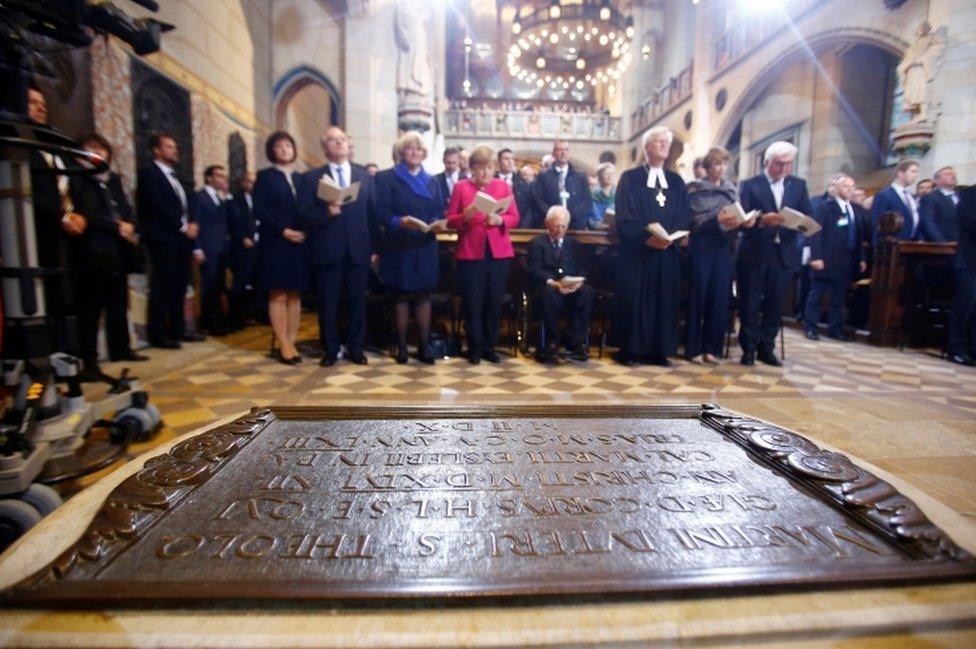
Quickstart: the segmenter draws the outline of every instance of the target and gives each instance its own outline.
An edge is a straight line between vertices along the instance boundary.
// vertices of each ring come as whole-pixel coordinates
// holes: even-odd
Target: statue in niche
[[[428,50],[430,11],[426,4],[415,0],[398,0],[396,10],[394,23],[395,37],[399,52],[397,83],[398,92],[403,98],[421,99],[429,97],[432,92],[433,82]]]
[[[916,31],[916,41],[908,48],[897,68],[903,91],[903,110],[911,115],[910,123],[919,123],[931,121],[930,112],[930,90],[929,85],[939,72],[947,46],[947,39],[944,28],[933,31],[928,22],[923,22]]]

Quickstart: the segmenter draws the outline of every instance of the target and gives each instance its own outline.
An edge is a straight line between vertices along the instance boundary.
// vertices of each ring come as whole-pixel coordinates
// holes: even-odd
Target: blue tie
[[[336,170],[338,178],[338,184],[340,188],[345,188],[346,184],[343,173],[343,170],[341,166],[336,166]]]
[[[848,203],[846,207],[846,213],[848,221],[847,232],[847,245],[849,251],[854,251],[857,246],[856,226],[854,220],[854,218],[851,207]]]

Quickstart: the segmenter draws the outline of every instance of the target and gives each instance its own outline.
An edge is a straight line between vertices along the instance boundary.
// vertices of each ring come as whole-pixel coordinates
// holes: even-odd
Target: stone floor
[[[373,403],[590,403],[594,404],[715,403],[809,435],[901,477],[965,516],[976,517],[976,369],[953,365],[922,351],[883,349],[858,343],[812,342],[787,329],[785,367],[743,367],[734,360],[715,367],[678,361],[673,368],[619,366],[606,358],[547,367],[527,358],[504,355],[502,363],[472,366],[459,357],[425,367],[415,362],[401,367],[386,355],[370,354],[370,365],[358,366],[341,360],[333,368],[321,368],[313,358],[295,367],[276,363],[267,356],[270,328],[256,326],[231,336],[183,346],[182,351],[146,350],[153,360],[131,366],[162,412],[166,427],[154,440],[129,448],[129,459],[163,441],[257,405],[365,405]],[[306,313],[300,338],[315,338],[314,317]],[[93,481],[110,469],[67,487],[69,492]],[[106,372],[119,372],[119,364],[107,364]]]

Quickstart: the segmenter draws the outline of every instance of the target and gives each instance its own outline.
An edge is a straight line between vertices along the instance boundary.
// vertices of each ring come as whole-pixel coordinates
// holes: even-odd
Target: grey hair
[[[829,182],[830,185],[835,185],[844,179],[851,178],[851,176],[845,173],[835,173],[830,177]]]
[[[674,135],[673,131],[669,128],[665,126],[657,126],[649,129],[642,135],[641,144],[642,148],[646,148],[647,143],[651,138],[662,134],[666,136],[669,145],[673,143]]]
[[[564,216],[568,222],[571,218],[569,210],[561,205],[553,205],[548,209],[545,219],[545,224],[558,217]]]
[[[764,165],[768,164],[772,159],[782,157],[795,157],[798,151],[797,147],[791,143],[786,141],[776,141],[769,145],[764,153],[763,160]]]

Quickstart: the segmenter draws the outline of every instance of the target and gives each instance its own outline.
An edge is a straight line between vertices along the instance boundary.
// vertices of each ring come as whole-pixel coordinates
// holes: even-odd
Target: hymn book
[[[779,212],[783,217],[784,221],[783,227],[797,231],[807,236],[812,236],[821,230],[821,226],[811,217],[785,205]]]
[[[409,223],[415,226],[414,229],[418,230],[424,233],[435,232],[446,227],[446,219],[440,219],[433,221],[429,224],[415,217],[409,215],[401,217],[401,228],[404,223]]]
[[[737,225],[744,225],[752,222],[761,214],[760,210],[756,209],[746,212],[739,201],[735,201],[734,203],[723,208],[723,211],[731,211],[737,217]]]
[[[348,204],[357,200],[361,183],[357,181],[344,188],[340,188],[336,182],[328,175],[324,174],[320,179],[317,190],[317,197],[325,202],[330,204],[337,203],[344,205]]]
[[[677,230],[669,234],[666,229],[658,222],[647,224],[646,230],[654,236],[669,242],[673,242],[689,235],[689,230]]]
[[[582,276],[570,276],[566,275],[568,276],[564,276],[558,280],[565,288],[574,288],[583,284],[586,278]]]
[[[480,191],[475,195],[474,205],[477,211],[486,215],[500,215],[506,211],[512,201],[513,196],[507,196],[503,198],[496,199],[488,194]]]

